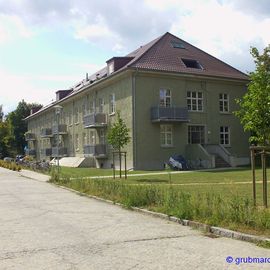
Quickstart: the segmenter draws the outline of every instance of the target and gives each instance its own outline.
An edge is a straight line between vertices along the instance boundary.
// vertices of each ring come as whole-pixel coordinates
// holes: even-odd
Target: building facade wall
[[[82,157],[86,156],[84,152],[84,145],[96,144],[104,143],[100,141],[105,139],[107,151],[106,157],[102,158],[95,158],[95,165],[98,167],[110,168],[112,163],[112,148],[108,145],[106,137],[108,128],[116,120],[116,112],[119,111],[127,126],[130,130],[130,136],[132,136],[132,99],[131,95],[132,85],[131,75],[127,73],[116,80],[106,81],[95,86],[92,86],[72,97],[66,99],[59,103],[63,108],[59,120],[60,124],[66,125],[67,133],[60,136],[60,147],[67,148],[66,156],[73,157]],[[28,132],[35,134],[36,140],[28,142],[30,148],[34,147],[36,151],[36,160],[51,159],[51,156],[41,156],[41,149],[45,147],[51,147],[56,146],[56,135],[46,139],[41,137],[41,130],[44,128],[51,128],[56,122],[55,108],[51,108],[34,116],[28,120]],[[85,128],[83,121],[84,116],[94,112],[98,113],[100,108],[100,99],[103,99],[103,111],[106,115],[108,123],[106,127]],[[129,169],[133,167],[132,144],[132,138],[131,142],[122,150],[127,151],[127,164]],[[115,113],[109,113],[110,95],[115,94]]]
[[[234,116],[233,111],[237,110],[237,106],[235,99],[240,97],[245,93],[246,89],[245,83],[235,82],[227,80],[199,79],[195,77],[178,77],[167,74],[162,75],[160,74],[138,73],[136,76],[136,88],[135,92],[136,108],[135,126],[136,138],[136,169],[162,169],[171,155],[180,154],[185,157],[187,156],[186,149],[188,143],[188,126],[197,125],[204,127],[205,144],[220,144],[220,127],[223,126],[229,127],[230,133],[230,145],[224,146],[229,152],[237,157],[248,157],[248,134],[244,132],[239,120]],[[188,112],[190,122],[185,122],[181,123],[177,122],[152,122],[150,114],[151,107],[159,106],[160,93],[160,89],[169,89],[171,92],[171,105],[175,107],[187,107],[187,91],[195,91],[203,93],[203,111],[199,112]],[[161,125],[172,125],[172,146],[161,146]],[[219,111],[219,93],[226,93],[229,98],[229,112],[223,113]]]

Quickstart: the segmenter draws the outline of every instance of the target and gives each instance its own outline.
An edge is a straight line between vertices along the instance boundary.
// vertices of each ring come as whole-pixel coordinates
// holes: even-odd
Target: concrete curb
[[[194,221],[179,218],[165,214],[151,211],[146,209],[135,207],[129,207],[134,211],[155,217],[174,222],[182,225],[187,226],[213,234],[213,235],[240,240],[257,244],[262,242],[265,243],[270,244],[270,238],[262,237],[243,233],[223,228],[212,226],[202,223]],[[80,192],[57,184],[51,183],[55,186],[69,191],[85,197],[92,198],[102,202],[111,204],[119,206],[123,208],[127,208],[124,204],[118,203],[92,195]]]

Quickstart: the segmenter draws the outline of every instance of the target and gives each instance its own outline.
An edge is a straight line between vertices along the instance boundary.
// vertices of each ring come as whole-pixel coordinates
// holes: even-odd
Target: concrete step
[[[79,167],[83,161],[86,159],[83,157],[64,157],[59,160],[59,164],[60,166],[73,167]],[[56,162],[56,160],[54,159],[50,162],[55,164]]]
[[[231,167],[230,164],[227,163],[224,159],[217,155],[215,157],[215,167],[218,168],[222,168]]]

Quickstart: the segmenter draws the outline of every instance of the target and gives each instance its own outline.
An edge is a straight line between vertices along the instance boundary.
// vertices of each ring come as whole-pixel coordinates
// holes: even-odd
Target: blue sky
[[[24,99],[28,102],[49,103],[55,98],[55,91],[69,88],[85,77],[86,71],[90,74],[104,66],[106,61],[113,56],[124,55],[131,51],[168,31],[245,72],[254,70],[253,60],[249,54],[250,46],[256,46],[261,50],[270,43],[270,2],[266,0],[195,0],[191,1],[177,0],[113,0],[109,1],[101,0],[97,1],[77,0],[12,0],[6,1],[0,0],[0,101],[6,113],[14,109],[19,101]]]

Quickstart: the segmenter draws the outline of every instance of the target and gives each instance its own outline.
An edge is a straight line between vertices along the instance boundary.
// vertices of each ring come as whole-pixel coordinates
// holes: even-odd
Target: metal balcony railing
[[[36,140],[35,134],[33,133],[28,132],[26,133],[25,134],[25,140],[27,141]]]
[[[67,156],[67,148],[65,147],[59,147],[59,153],[57,153],[57,147],[52,147],[52,155],[50,156],[55,157],[59,156],[60,157]]]
[[[85,128],[90,128],[103,127],[107,125],[107,115],[104,113],[91,113],[93,114],[85,115],[83,118],[83,123]]]
[[[95,145],[84,145],[84,154],[87,156],[93,156],[97,158],[102,157],[106,157],[107,155],[107,148],[105,144],[97,144]]]
[[[54,125],[52,128],[52,134],[54,135],[59,134],[57,133],[64,135],[62,134],[67,134],[67,125],[65,124],[61,124],[57,125]]]
[[[52,148],[43,148],[45,149],[40,149],[40,155],[43,156],[52,156]]]
[[[44,138],[47,137],[52,137],[53,133],[52,135],[52,129],[50,128],[42,128],[41,131],[40,136]]]
[[[188,110],[187,108],[177,107],[152,107],[151,110],[151,121],[154,122],[189,122]]]

